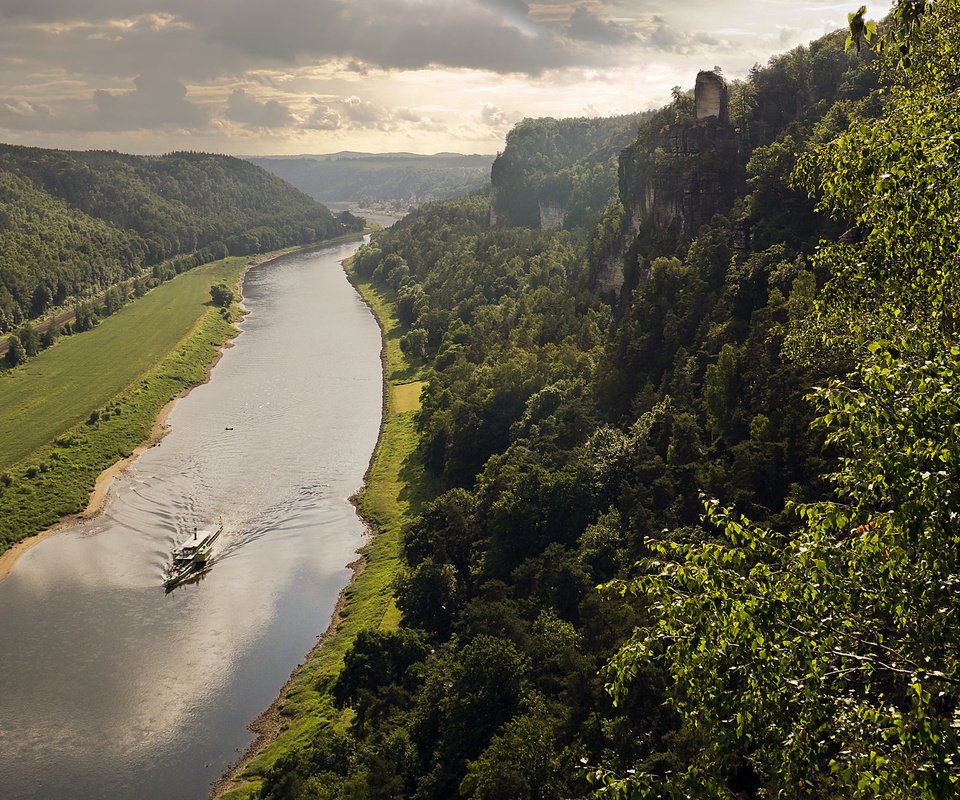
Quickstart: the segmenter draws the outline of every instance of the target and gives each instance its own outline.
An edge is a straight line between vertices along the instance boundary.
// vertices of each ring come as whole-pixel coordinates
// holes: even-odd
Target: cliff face
[[[700,72],[697,77],[693,110],[690,120],[666,125],[655,132],[648,132],[622,151],[619,160],[619,191],[625,214],[624,238],[621,253],[631,253],[637,248],[641,259],[675,251],[678,245],[690,240],[716,213],[727,214],[731,209],[743,184],[737,133],[729,122],[727,89],[722,79],[713,72]],[[618,292],[626,282],[623,270],[617,271],[615,258],[601,270],[597,281],[607,291]],[[644,243],[638,248],[637,237]]]
[[[616,189],[616,159],[621,150],[634,139],[644,115],[633,114],[609,118],[527,119],[518,124],[507,136],[505,149],[498,156],[491,167],[491,224],[547,229],[562,226],[574,227],[589,223],[607,202]]]
[[[716,214],[728,212],[736,199],[739,182],[738,144],[734,129],[713,116],[705,120],[669,125],[661,131],[656,149],[652,154],[639,142],[624,150],[620,158],[619,174],[620,196],[629,215],[638,223],[648,222],[661,236],[676,241],[693,237],[702,225]]]

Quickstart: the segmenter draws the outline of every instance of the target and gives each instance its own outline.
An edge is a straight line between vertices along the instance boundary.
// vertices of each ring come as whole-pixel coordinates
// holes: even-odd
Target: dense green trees
[[[335,218],[328,209],[262,170],[238,159],[195,153],[176,153],[160,157],[128,156],[110,152],[71,152],[0,145],[0,330],[9,330],[27,319],[39,317],[71,298],[88,297],[138,274],[144,266],[158,265],[161,277],[231,254],[248,254],[295,244],[303,244],[362,229],[362,222],[353,217]]]
[[[565,224],[571,227],[589,224],[614,193],[617,179],[617,155],[635,137],[637,128],[650,114],[631,114],[616,117],[597,119],[582,118],[559,120],[550,118],[528,119],[519,124],[508,134],[504,151],[498,155],[492,167],[491,176],[494,191],[493,214],[501,224],[540,226],[540,204],[555,205],[563,209]]]
[[[430,497],[405,531],[397,601],[404,618],[399,632],[358,637],[337,690],[357,715],[348,736],[322,734],[268,777],[263,793],[270,797],[556,798],[576,796],[733,798],[937,798],[953,796],[960,781],[960,666],[956,644],[960,438],[957,243],[956,66],[960,11],[953,1],[937,4],[912,31],[911,72],[903,74],[896,46],[878,66],[885,91],[865,97],[877,77],[854,63],[837,35],[779,58],[737,89],[747,192],[731,213],[756,233],[744,241],[733,221],[717,216],[673,252],[626,251],[641,269],[629,295],[614,304],[593,290],[596,259],[612,254],[611,240],[626,231],[616,197],[607,196],[585,225],[550,231],[488,225],[489,200],[482,194],[420,209],[360,251],[356,267],[402,297],[403,335],[423,347],[429,378],[417,426]],[[571,163],[548,146],[527,174],[556,177]],[[654,159],[642,136],[631,157]],[[327,757],[334,746],[350,752],[338,764]],[[796,180],[815,192],[813,200],[801,196]]]
[[[668,777],[639,771],[619,785],[643,797],[700,790],[717,797],[737,790],[786,797],[941,798],[955,795],[960,781],[960,662],[956,648],[956,578],[960,565],[960,544],[955,523],[960,406],[955,395],[960,370],[955,269],[957,180],[955,89],[960,6],[949,1],[925,7],[903,47],[889,46],[882,68],[891,84],[879,119],[863,118],[812,154],[805,163],[808,185],[821,191],[821,206],[861,232],[860,238],[826,246],[816,260],[831,278],[815,307],[814,328],[795,332],[809,361],[818,357],[818,348],[849,354],[851,370],[814,391],[820,424],[839,456],[831,501],[793,506],[796,522],[785,535],[708,502],[702,530],[675,531],[653,543],[641,577],[622,583],[622,590],[658,610],[658,624],[640,628],[611,664],[611,688],[622,698],[643,663],[664,666],[671,680],[668,700],[695,746],[685,768]]]

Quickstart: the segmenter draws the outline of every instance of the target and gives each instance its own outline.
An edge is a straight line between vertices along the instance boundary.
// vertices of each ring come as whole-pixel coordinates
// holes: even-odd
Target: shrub
[[[227,308],[235,301],[235,295],[233,290],[224,283],[218,283],[211,287],[210,292],[213,304],[222,308]]]
[[[6,360],[9,366],[14,367],[26,361],[27,357],[26,351],[19,337],[15,335],[8,338],[9,348],[6,354]]]

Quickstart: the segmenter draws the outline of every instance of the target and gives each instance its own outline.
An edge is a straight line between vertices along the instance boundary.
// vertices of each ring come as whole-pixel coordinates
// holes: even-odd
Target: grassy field
[[[85,508],[98,474],[129,454],[150,435],[153,422],[165,404],[187,388],[203,381],[219,347],[237,332],[231,321],[208,304],[210,285],[222,281],[234,286],[250,259],[235,257],[196,268],[158,287],[83,334],[64,338],[22,367],[0,375],[0,551]]]
[[[419,408],[422,385],[416,370],[401,353],[393,297],[350,273],[351,280],[376,314],[384,333],[384,362],[386,397],[384,423],[364,489],[356,499],[361,514],[378,532],[364,549],[362,566],[345,592],[335,630],[316,647],[285,688],[278,703],[274,722],[279,725],[274,738],[242,769],[236,779],[223,787],[220,797],[230,800],[255,797],[265,774],[277,760],[312,740],[322,729],[349,725],[350,712],[335,708],[329,690],[342,668],[344,655],[361,629],[394,629],[401,618],[393,600],[393,588],[399,567],[400,531],[405,521],[415,513],[420,501],[417,489],[425,484],[421,468],[412,457],[416,446],[415,414]]]
[[[89,416],[90,412],[111,400],[155,366],[190,332],[207,308],[210,285],[223,281],[233,286],[249,258],[234,257],[199,267],[161,285],[100,323],[96,328],[77,336],[63,337],[53,346],[18,369],[0,374],[0,471],[4,471]]]

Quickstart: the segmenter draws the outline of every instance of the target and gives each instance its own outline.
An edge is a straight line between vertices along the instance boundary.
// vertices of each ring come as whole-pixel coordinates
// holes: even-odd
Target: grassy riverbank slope
[[[45,528],[62,517],[84,510],[98,474],[130,453],[149,437],[153,422],[165,404],[187,388],[202,382],[220,347],[237,332],[231,320],[209,305],[209,286],[220,281],[235,285],[250,262],[248,257],[231,257],[190,271],[158,287],[84,334],[65,338],[21,368],[0,375],[0,551]]]
[[[415,416],[419,408],[422,385],[416,369],[400,350],[393,293],[356,276],[348,266],[348,277],[374,312],[383,331],[385,391],[384,418],[378,443],[363,490],[356,496],[357,509],[377,532],[363,550],[353,581],[345,591],[328,631],[282,691],[276,703],[253,726],[261,738],[238,768],[218,788],[218,796],[232,800],[257,797],[264,776],[277,764],[307,745],[325,729],[346,727],[350,721],[350,713],[335,707],[329,690],[343,666],[343,659],[360,630],[390,630],[396,627],[400,617],[393,600],[393,588],[399,565],[400,530],[419,505],[417,487],[424,485],[422,471],[412,457],[416,445]]]

